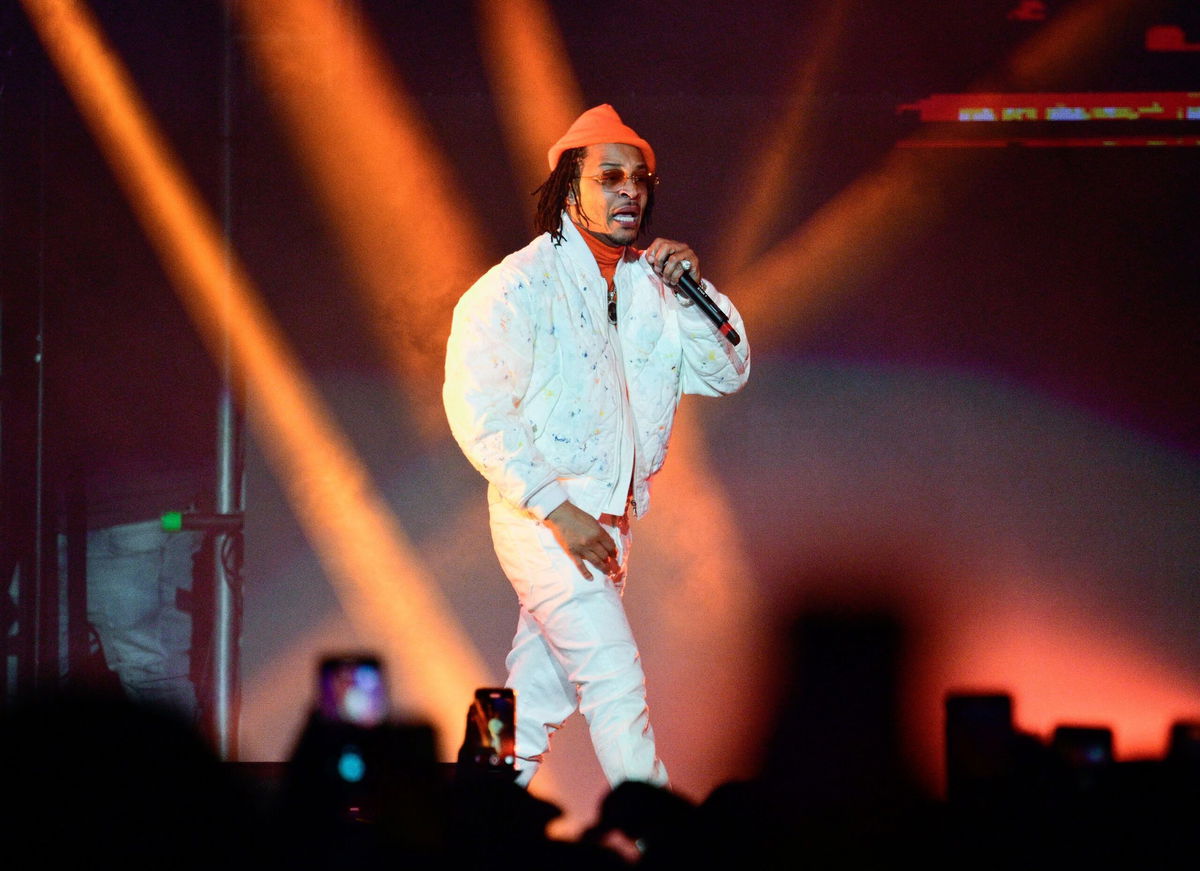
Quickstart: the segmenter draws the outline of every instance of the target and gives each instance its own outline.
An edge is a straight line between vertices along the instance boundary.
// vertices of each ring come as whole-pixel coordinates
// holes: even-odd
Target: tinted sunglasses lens
[[[601,183],[606,190],[614,191],[620,188],[625,182],[627,177],[625,172],[620,170],[609,170],[601,174]]]

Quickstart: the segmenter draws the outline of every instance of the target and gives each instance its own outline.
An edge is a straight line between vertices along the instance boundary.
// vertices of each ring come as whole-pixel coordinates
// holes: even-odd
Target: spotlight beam
[[[739,303],[760,347],[796,341],[796,331],[845,295],[856,290],[894,263],[902,250],[948,213],[966,191],[969,181],[993,160],[992,149],[894,149],[878,167],[858,178],[785,239],[745,269],[730,286],[755,287],[756,293]],[[971,88],[980,91],[1030,91],[1070,89],[1109,57],[1121,33],[1146,21],[1157,5],[1153,0],[1082,0],[1061,12],[1012,54],[999,72]]]
[[[443,736],[458,736],[472,688],[491,683],[487,670],[348,444],[323,407],[238,264],[141,103],[127,75],[86,10],[74,0],[23,0],[30,18],[113,169],[199,331],[214,355],[223,353],[226,340],[234,362],[244,374],[247,394],[257,414],[251,420],[299,519],[331,578],[349,617],[392,659],[389,663],[432,717]]]
[[[722,700],[729,710],[756,711],[764,703],[755,677],[739,670],[719,673],[697,662],[694,651],[704,650],[703,662],[765,662],[750,626],[763,626],[767,616],[761,612],[753,561],[742,544],[736,513],[717,474],[694,401],[685,401],[680,407],[672,433],[670,461],[655,479],[655,508],[639,528],[634,559],[647,561],[665,580],[655,592],[656,600],[672,603],[659,606],[654,619],[659,643],[686,652],[666,660],[667,673],[657,675],[661,686],[704,684],[706,694]],[[748,760],[721,749],[736,747],[747,738],[747,723],[736,718],[714,720],[689,716],[684,709],[665,733],[674,737],[676,773],[684,772],[679,787],[701,795],[734,776]]]
[[[768,141],[757,148],[738,190],[746,193],[735,201],[736,217],[728,223],[733,229],[724,239],[715,259],[721,272],[738,273],[748,267],[782,217],[786,191],[797,189],[812,170],[810,151],[804,147],[811,143],[818,90],[834,63],[846,17],[846,0],[829,0],[825,19],[817,32],[816,38],[799,69],[783,115],[768,134]]]
[[[546,151],[549,143],[555,142],[583,110],[583,97],[549,6],[544,0],[479,0],[478,17],[482,51],[498,107],[499,118],[520,180],[525,190],[533,192],[547,176]]]
[[[247,33],[247,45],[335,234],[346,251],[358,285],[372,312],[376,333],[409,397],[416,401],[426,433],[445,432],[440,397],[444,349],[454,302],[490,264],[488,236],[471,217],[468,197],[457,187],[455,173],[414,100],[407,94],[352,4],[317,0],[257,0],[232,4]]]

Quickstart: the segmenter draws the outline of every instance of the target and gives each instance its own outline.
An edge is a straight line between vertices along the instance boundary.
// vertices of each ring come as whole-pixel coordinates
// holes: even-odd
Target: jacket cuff
[[[562,504],[568,500],[568,495],[560,483],[556,480],[552,480],[532,494],[526,501],[524,506],[538,521],[544,521],[547,516]]]
[[[694,304],[689,297],[686,305],[681,304],[678,316],[685,328],[692,332],[705,332],[712,328],[712,322],[700,307]],[[712,294],[713,288],[705,282],[702,286],[713,300],[715,306],[728,317],[729,313]]]

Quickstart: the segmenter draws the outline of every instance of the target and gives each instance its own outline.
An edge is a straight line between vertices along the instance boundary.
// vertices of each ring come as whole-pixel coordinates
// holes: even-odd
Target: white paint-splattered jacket
[[[619,456],[630,410],[635,450],[632,492],[636,514],[643,515],[649,504],[648,479],[662,467],[678,401],[683,394],[721,395],[736,392],[749,375],[749,348],[741,318],[731,301],[705,281],[706,290],[744,339],[736,348],[723,339],[696,306],[684,306],[641,258],[619,262],[614,279],[618,302],[619,338],[608,325],[606,284],[578,229],[564,217],[562,241],[556,245],[547,232],[494,266],[465,293],[456,306],[448,345],[443,399],[452,432],[467,457],[490,483],[489,496],[526,509],[540,519],[567,499],[595,517],[623,498]],[[622,383],[628,384],[629,405],[623,403]]]

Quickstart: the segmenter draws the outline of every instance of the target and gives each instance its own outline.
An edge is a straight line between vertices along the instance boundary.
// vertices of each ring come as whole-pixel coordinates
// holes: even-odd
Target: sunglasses
[[[660,179],[655,173],[643,172],[626,173],[623,169],[608,169],[598,175],[580,177],[598,182],[606,192],[615,192],[624,187],[627,181],[636,188],[649,191],[658,185]]]

